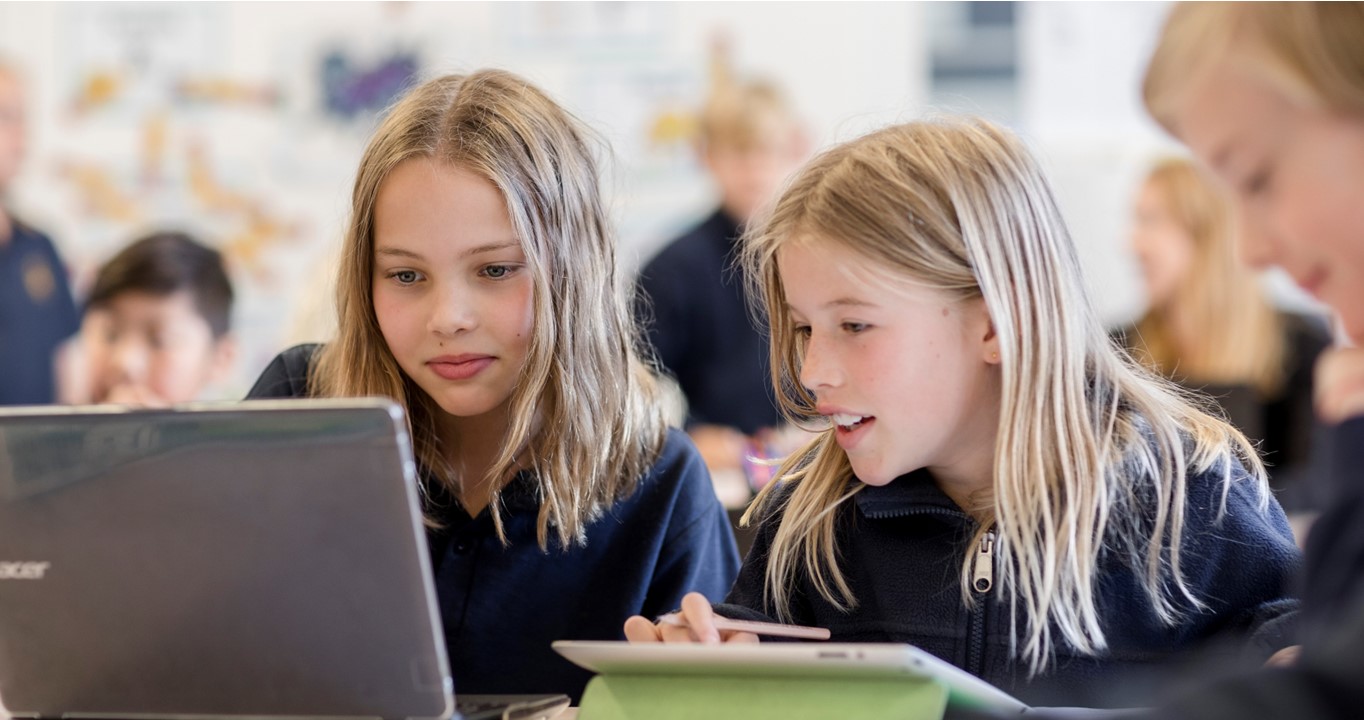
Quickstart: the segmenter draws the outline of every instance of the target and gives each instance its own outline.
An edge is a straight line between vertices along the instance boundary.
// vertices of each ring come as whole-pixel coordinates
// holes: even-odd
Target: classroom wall
[[[0,4],[0,51],[25,65],[31,85],[31,153],[11,201],[29,220],[51,231],[70,264],[77,287],[84,289],[97,265],[138,232],[168,224],[200,231],[228,252],[240,299],[235,319],[246,351],[233,390],[240,391],[285,343],[326,336],[329,307],[327,268],[348,212],[350,183],[378,108],[364,105],[393,73],[414,65],[422,75],[492,66],[514,70],[542,85],[605,135],[613,148],[615,173],[607,180],[629,269],[706,210],[714,200],[677,122],[704,97],[710,37],[727,34],[738,70],[770,75],[788,87],[821,145],[912,114],[926,91],[919,5],[898,3],[170,3]],[[350,97],[326,82],[326,69],[352,82]]]
[[[1139,84],[1169,2],[1028,3],[1020,7],[1020,90],[1022,122],[1051,179],[1085,267],[1100,315],[1114,323],[1135,319],[1145,308],[1139,272],[1127,243],[1131,201],[1151,160],[1181,149],[1144,113]]]
[[[326,339],[330,323],[330,265],[348,213],[349,192],[360,153],[395,77],[499,66],[527,75],[603,133],[613,149],[613,174],[606,180],[627,269],[648,258],[664,241],[706,213],[715,200],[685,138],[686,115],[704,96],[712,37],[727,36],[738,71],[768,75],[787,87],[820,148],[890,122],[931,113],[926,6],[918,3],[371,3],[164,3],[0,3],[0,52],[24,64],[31,84],[31,153],[10,201],[25,217],[53,233],[82,291],[97,265],[139,232],[167,225],[198,231],[227,252],[240,299],[235,319],[245,352],[227,394],[240,394],[274,353],[291,342]],[[1047,165],[1105,319],[1117,323],[1139,313],[1144,303],[1125,237],[1130,196],[1149,158],[1178,148],[1146,118],[1137,95],[1140,74],[1167,3],[1025,3],[1018,6],[1019,111],[1016,127]],[[1306,304],[1280,280],[1275,290],[1289,303]]]

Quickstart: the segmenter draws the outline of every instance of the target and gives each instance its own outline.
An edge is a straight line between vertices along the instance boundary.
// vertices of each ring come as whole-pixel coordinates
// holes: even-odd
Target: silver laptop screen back
[[[450,678],[433,594],[411,456],[398,407],[386,401],[247,402],[229,408],[118,413],[43,411],[0,413],[0,698],[15,715],[64,716],[443,717],[450,712]]]

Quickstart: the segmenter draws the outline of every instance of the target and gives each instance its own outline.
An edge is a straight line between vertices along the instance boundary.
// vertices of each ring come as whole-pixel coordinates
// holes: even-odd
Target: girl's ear
[[[986,340],[983,344],[983,354],[986,364],[997,365],[1001,362],[999,350],[999,345],[998,338],[994,331],[992,323]]]
[[[977,309],[980,314],[981,322],[980,327],[984,328],[981,334],[981,349],[982,357],[987,364],[996,365],[1000,364],[1000,345],[998,335],[983,298],[978,301]]]

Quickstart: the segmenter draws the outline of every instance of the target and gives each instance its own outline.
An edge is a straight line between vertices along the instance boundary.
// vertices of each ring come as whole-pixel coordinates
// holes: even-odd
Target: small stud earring
[[[997,362],[999,359],[999,353],[997,352],[992,352],[990,357],[992,362]]]

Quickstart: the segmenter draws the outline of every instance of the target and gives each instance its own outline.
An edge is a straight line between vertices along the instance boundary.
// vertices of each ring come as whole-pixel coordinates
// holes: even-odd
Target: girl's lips
[[[834,424],[836,442],[846,451],[850,450],[860,443],[869,431],[871,427],[877,420],[873,417],[867,417],[859,423],[850,428]]]
[[[452,357],[443,357],[428,361],[427,365],[435,374],[444,379],[454,381],[468,379],[476,375],[493,362],[495,358],[487,356],[459,356],[458,358]]]

